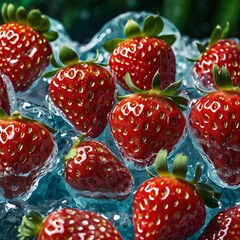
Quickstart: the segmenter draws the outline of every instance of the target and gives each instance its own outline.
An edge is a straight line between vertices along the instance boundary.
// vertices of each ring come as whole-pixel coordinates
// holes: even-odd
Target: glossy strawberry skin
[[[111,109],[115,101],[114,96],[114,92],[116,88],[114,80],[109,72],[103,67],[93,64],[83,64],[79,63],[62,69],[53,77],[49,87],[49,93],[51,101],[63,112],[65,116],[78,132],[85,133],[90,137],[94,138],[100,135],[104,129],[107,123],[107,115]]]
[[[224,209],[211,219],[203,233],[201,235],[199,239],[200,240],[216,240],[223,239],[223,240],[227,239],[236,240],[240,239],[240,207],[238,206],[234,206],[227,209]]]
[[[110,57],[109,64],[111,70],[116,77],[117,82],[124,88],[131,91],[125,82],[125,76],[128,71],[135,86],[141,89],[146,90],[151,89],[151,85],[154,74],[158,71],[160,74],[160,88],[164,89],[168,86],[175,81],[176,67],[175,60],[175,56],[170,46],[169,46],[162,40],[156,38],[142,37],[138,38],[128,39],[123,42],[119,43],[113,52]]]
[[[9,22],[0,26],[0,63],[1,71],[9,77],[14,87],[15,91],[20,92],[25,91],[30,88],[34,81],[39,77],[49,64],[49,58],[52,53],[51,47],[49,43],[44,36],[34,30],[30,27],[17,23]]]
[[[240,182],[240,177],[239,173],[240,169],[239,159],[240,157],[240,130],[239,126],[240,120],[239,112],[240,100],[240,93],[237,91],[217,91],[200,98],[192,107],[189,117],[191,131],[194,137],[200,145],[210,161],[215,167],[218,173],[219,177],[229,185],[238,185]]]
[[[238,86],[240,82],[240,45],[236,41],[229,39],[221,39],[212,45],[201,57],[196,63],[194,67],[194,71],[197,77],[201,82],[207,89],[217,88],[214,82],[212,72],[213,65],[216,64],[221,68],[222,66],[226,66],[231,76],[232,80],[234,86]]]
[[[155,94],[134,94],[122,100],[114,107],[109,115],[110,128],[114,139],[124,159],[131,161],[138,167],[144,167],[151,164],[155,159],[156,155],[160,149],[166,149],[170,152],[180,140],[184,133],[186,124],[186,120],[180,109],[170,100],[165,97]]]
[[[183,240],[197,232],[204,223],[206,213],[204,203],[202,199],[193,186],[183,180],[177,179],[174,177],[154,177],[141,184],[134,197],[133,206],[133,214],[134,232],[135,240],[172,240],[174,239]]]
[[[11,110],[10,104],[8,92],[6,83],[3,78],[1,74],[0,77],[0,108],[2,108],[6,113],[6,114],[10,115],[10,108]]]
[[[133,188],[133,178],[130,172],[122,162],[102,143],[98,141],[92,140],[86,140],[78,144],[74,148],[76,152],[75,156],[66,160],[65,165],[65,172],[64,176],[69,185],[79,192],[86,196],[98,198],[111,198],[121,200],[125,199],[131,192]]]
[[[0,186],[3,190],[5,198],[12,198],[21,196],[27,192],[38,178],[45,173],[51,164],[52,159],[51,158],[54,148],[55,148],[53,136],[46,128],[36,122],[9,118],[0,120],[0,169],[1,177]]]
[[[102,217],[98,214],[93,212],[85,211],[70,208],[60,209],[53,212],[48,215],[45,219],[43,223],[39,233],[36,240],[55,239],[71,239],[75,240],[80,239],[93,239],[118,240],[122,240],[120,233],[112,226],[110,222]]]

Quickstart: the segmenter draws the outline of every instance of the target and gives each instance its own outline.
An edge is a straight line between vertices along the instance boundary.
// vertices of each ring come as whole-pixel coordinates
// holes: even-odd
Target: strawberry
[[[204,231],[201,235],[199,239],[200,240],[218,240],[220,239],[225,240],[229,239],[233,240],[237,240],[240,239],[240,206],[233,206],[228,208],[221,211],[214,216],[208,224]]]
[[[175,56],[171,46],[177,38],[173,35],[166,35],[158,36],[161,32],[164,26],[163,22],[159,15],[155,16],[148,16],[144,21],[142,31],[137,22],[131,19],[128,20],[124,29],[124,33],[127,39],[120,39],[120,38],[111,40],[104,43],[104,48],[110,53],[109,66],[111,70],[116,77],[117,83],[121,85],[125,90],[132,91],[125,83],[125,76],[127,72],[130,74],[133,82],[139,89],[146,90],[150,90],[152,79],[156,72],[158,71],[161,77],[161,80],[159,84],[159,88],[164,89],[169,85],[175,81],[176,67]]]
[[[56,61],[52,54],[51,61],[52,65],[58,69],[56,69],[43,75],[46,77],[53,77],[50,83],[49,90],[49,95],[50,99],[56,107],[62,111],[68,121],[74,126],[77,131],[93,138],[98,137],[104,129],[107,123],[107,115],[111,109],[115,101],[114,98],[114,92],[116,88],[114,80],[110,73],[102,66],[95,64],[96,59],[88,62],[80,62],[77,55],[72,49],[64,46],[60,51],[59,56],[60,60],[66,65],[61,67]]]
[[[2,189],[4,197],[11,198],[26,196],[27,192],[35,187],[35,182],[42,176],[43,176],[51,165],[53,159],[56,153],[56,146],[55,141],[51,133],[52,129],[38,122],[20,115],[20,112],[14,112],[9,118],[1,108],[0,117],[0,188]]]
[[[158,151],[164,148],[170,151],[173,149],[182,137],[185,131],[186,124],[186,120],[183,114],[181,105],[187,104],[187,99],[177,95],[177,92],[180,86],[181,81],[175,83],[161,92],[158,87],[159,79],[159,75],[157,72],[153,79],[153,88],[148,91],[141,90],[134,86],[132,82],[129,74],[127,74],[126,79],[127,84],[135,93],[126,96],[118,102],[109,114],[109,121],[111,132],[123,158],[134,163],[135,166],[141,168],[152,164]]]
[[[209,90],[216,89],[217,87],[214,82],[212,74],[212,69],[215,63],[220,67],[225,66],[228,70],[232,79],[233,86],[238,86],[240,83],[240,47],[239,43],[235,40],[226,38],[229,28],[229,24],[223,29],[218,25],[213,31],[208,44],[207,48],[202,45],[198,42],[198,48],[201,54],[196,60],[193,71],[195,76],[198,80],[205,88]]]
[[[159,176],[156,176],[149,172],[152,177],[144,181],[137,190],[134,196],[133,203],[133,219],[135,240],[181,240],[186,239],[196,233],[203,225],[205,221],[206,213],[205,204],[210,207],[217,207],[220,194],[214,191],[212,187],[204,183],[198,182],[201,175],[201,169],[200,165],[197,165],[196,171],[194,179],[190,181],[186,180],[187,166],[187,157],[181,153],[177,154],[173,163],[171,174],[168,170],[167,157],[167,150],[161,150],[156,157],[155,165],[155,169]]]
[[[231,186],[240,185],[240,165],[239,161],[240,157],[240,130],[239,126],[240,120],[239,110],[240,98],[240,91],[232,86],[232,81],[229,73],[225,67],[222,67],[220,71],[216,64],[213,69],[213,73],[216,84],[220,90],[211,92],[198,99],[192,106],[189,116],[189,125],[190,125],[193,138],[197,140],[198,143],[210,162],[216,169],[218,175],[227,185]]]
[[[133,187],[133,178],[130,172],[122,162],[102,143],[98,141],[94,140],[87,140],[83,141],[83,136],[81,136],[75,143],[65,157],[65,171],[64,176],[66,181],[73,189],[77,190],[80,195],[97,198],[108,198],[122,200],[126,198],[132,191]]]
[[[88,211],[80,210],[72,208],[62,208],[64,209],[59,209],[52,212],[47,216],[45,217],[40,214],[36,212],[30,212],[27,216],[23,216],[22,223],[18,228],[19,234],[18,236],[20,240],[26,240],[32,237],[37,235],[36,240],[51,239],[76,239],[82,240],[87,239],[122,240],[121,236],[117,229],[106,219],[97,213]]]
[[[1,75],[0,76],[0,108],[2,108],[9,116],[10,114],[10,109],[11,109],[9,97],[7,86],[7,85],[4,79],[5,76],[3,74]]]
[[[20,92],[25,91],[30,88],[34,81],[39,77],[49,64],[49,58],[52,53],[52,48],[48,41],[54,41],[57,37],[57,33],[49,30],[50,26],[50,22],[48,18],[42,15],[40,11],[35,9],[27,13],[25,9],[21,6],[16,9],[14,5],[5,3],[2,7],[2,16],[5,22],[5,24],[0,25],[0,63],[1,71],[9,77],[14,87],[15,91]]]

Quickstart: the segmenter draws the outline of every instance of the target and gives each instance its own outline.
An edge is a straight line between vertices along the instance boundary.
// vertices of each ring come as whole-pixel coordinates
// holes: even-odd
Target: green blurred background
[[[17,5],[23,5],[29,10],[33,8],[39,8],[44,14],[61,21],[70,36],[81,43],[86,43],[95,35],[106,22],[120,14],[129,11],[140,11],[144,10],[150,12],[157,13],[175,23],[182,34],[187,35],[193,38],[201,38],[208,37],[214,27],[218,24],[225,26],[226,21],[229,21],[231,25],[230,36],[240,38],[240,33],[239,29],[240,25],[240,0],[138,0],[55,0],[5,0],[7,1],[1,0],[1,5],[5,2],[11,2]]]

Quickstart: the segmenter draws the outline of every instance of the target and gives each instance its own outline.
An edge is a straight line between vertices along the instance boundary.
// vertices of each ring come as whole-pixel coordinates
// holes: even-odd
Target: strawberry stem
[[[18,229],[19,235],[18,233],[18,238],[21,240],[25,240],[35,236],[38,235],[39,232],[41,228],[43,220],[44,220],[44,216],[37,212],[33,211],[31,211],[27,216],[25,216],[22,218],[22,222]]]

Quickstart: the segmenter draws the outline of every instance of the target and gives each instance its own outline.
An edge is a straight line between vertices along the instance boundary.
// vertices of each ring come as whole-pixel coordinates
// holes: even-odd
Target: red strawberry
[[[0,187],[3,191],[4,196],[7,198],[19,197],[25,194],[33,187],[35,182],[45,173],[50,166],[56,152],[55,140],[47,128],[38,122],[28,118],[21,116],[18,112],[14,112],[11,117],[6,116],[1,109],[0,120]]]
[[[9,77],[14,87],[15,91],[19,91],[21,92],[27,90],[32,84],[42,73],[49,64],[49,57],[52,53],[51,47],[48,41],[56,40],[57,36],[56,32],[49,31],[50,25],[49,19],[45,16],[42,16],[40,10],[31,10],[28,15],[22,6],[15,9],[14,5],[5,3],[2,7],[2,16],[5,21],[5,24],[0,25],[0,63],[1,71]]]
[[[218,239],[225,240],[229,239],[233,240],[237,240],[240,239],[240,206],[233,206],[231,207],[223,210],[214,216],[208,224],[204,231],[201,235],[199,239],[200,240],[220,240]]]
[[[125,25],[124,32],[127,39],[114,39],[109,41],[104,44],[105,49],[111,53],[109,61],[109,65],[111,70],[116,77],[117,81],[121,86],[129,91],[131,91],[125,82],[125,76],[128,71],[135,86],[143,90],[150,90],[152,79],[156,72],[158,71],[161,77],[161,80],[159,84],[159,88],[164,89],[169,85],[175,81],[176,65],[175,60],[175,56],[170,46],[176,39],[174,35],[157,36],[162,30],[164,25],[162,19],[158,16],[148,16],[143,23],[143,30],[141,30],[139,25],[134,20],[130,19]]]
[[[55,105],[58,108],[63,112],[65,116],[78,132],[82,133],[86,133],[86,135],[94,138],[100,135],[104,129],[107,123],[107,115],[112,108],[114,101],[114,92],[116,88],[114,80],[109,72],[104,67],[97,65],[94,61],[84,62],[80,62],[76,53],[69,48],[63,47],[60,51],[59,58],[66,66],[60,67],[52,55],[52,65],[58,69],[44,75],[47,77],[54,76],[51,81],[49,88],[49,95],[51,100]]]
[[[214,63],[220,67],[225,66],[228,70],[231,76],[232,80],[234,86],[238,86],[240,83],[240,45],[234,40],[225,38],[229,28],[228,24],[225,29],[222,30],[219,24],[214,30],[210,38],[207,49],[199,43],[198,46],[200,53],[201,51],[201,56],[198,58],[194,67],[194,72],[197,78],[202,84],[202,85],[208,89],[213,89],[217,88],[214,82],[212,74],[212,70]]]
[[[1,107],[4,111],[5,112],[9,115],[10,115],[10,110],[11,108],[9,98],[7,87],[6,83],[4,79],[4,75],[0,75],[0,109]]]
[[[121,236],[117,229],[106,219],[94,212],[86,211],[70,208],[65,208],[63,209],[59,209],[54,211],[44,218],[43,216],[38,213],[34,212],[30,212],[28,216],[24,216],[21,224],[18,229],[19,233],[18,237],[22,240],[27,239],[30,237],[37,236],[36,240],[59,239],[87,240],[87,239],[122,240]]]
[[[159,176],[155,176],[151,173],[152,177],[141,184],[134,197],[133,204],[133,219],[135,240],[184,240],[196,233],[203,225],[205,221],[206,212],[204,202],[210,207],[214,207],[218,206],[218,199],[220,195],[214,191],[211,187],[203,183],[199,183],[201,167],[198,164],[195,175],[194,180],[190,181],[185,180],[187,169],[187,157],[182,154],[177,154],[173,164],[173,172],[172,174],[168,172],[167,156],[167,150],[161,150],[157,156],[155,164],[155,169]]]
[[[216,65],[213,70],[215,80],[218,88],[222,88],[222,90],[214,91],[198,99],[191,109],[189,117],[190,124],[193,136],[197,140],[210,161],[215,167],[220,178],[229,185],[240,185],[240,162],[239,164],[240,156],[240,129],[239,125],[240,121],[239,108],[240,110],[240,91],[231,87],[231,78],[226,68],[222,67],[220,71]]]
[[[178,90],[181,82],[178,82],[161,91],[154,84],[158,85],[159,80],[159,76],[157,73],[154,78],[153,89],[148,91],[143,91],[136,88],[132,88],[132,83],[128,74],[126,77],[126,81],[129,86],[135,93],[127,96],[118,103],[112,110],[109,115],[110,128],[114,139],[124,159],[131,161],[138,167],[143,167],[149,165],[153,162],[158,151],[164,148],[170,151],[174,148],[184,134],[186,124],[186,120],[179,106],[187,104],[187,100],[180,96],[175,96]]]
[[[67,182],[73,189],[77,190],[79,194],[90,197],[101,198],[115,198],[120,200],[124,199],[132,192],[133,186],[133,178],[130,172],[122,162],[102,143],[98,141],[92,140],[88,140],[82,141],[82,137],[80,137],[65,157],[65,172],[64,176]]]

